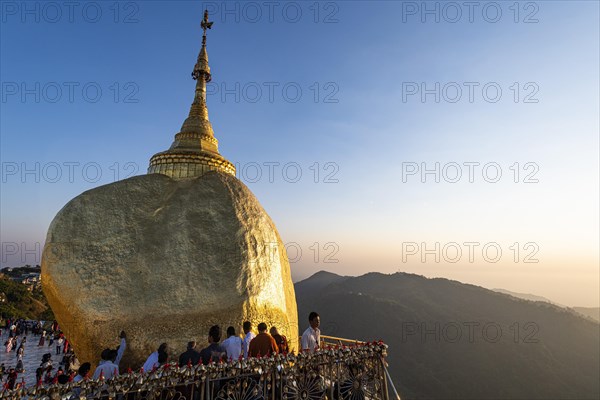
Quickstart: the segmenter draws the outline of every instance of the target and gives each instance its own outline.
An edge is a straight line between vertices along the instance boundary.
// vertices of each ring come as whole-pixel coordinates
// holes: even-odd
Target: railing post
[[[329,389],[330,395],[329,400],[333,400],[334,398],[334,391],[335,383],[338,379],[335,379],[334,370],[334,364],[332,360],[330,360],[329,365],[329,377],[330,385]]]
[[[382,374],[379,375],[382,376],[384,385],[383,383],[382,387],[384,400],[389,400],[389,394],[387,378],[385,371],[385,362],[383,358],[379,358],[379,366],[381,370]]]
[[[209,376],[206,377],[206,381],[205,390],[206,390],[205,395],[205,399],[208,400],[212,400],[210,393],[210,380]]]
[[[396,389],[389,373],[384,363],[384,371],[387,379],[386,382],[387,385],[387,380],[389,380],[391,387],[394,393],[394,400],[401,400],[400,396]]]
[[[206,378],[205,380],[201,380],[200,391],[200,400],[204,400],[205,398],[205,384]]]

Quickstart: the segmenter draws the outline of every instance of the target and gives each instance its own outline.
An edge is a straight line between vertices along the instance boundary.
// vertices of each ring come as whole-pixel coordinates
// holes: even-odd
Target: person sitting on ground
[[[196,350],[196,341],[190,341],[187,346],[187,350],[180,355],[179,360],[179,366],[182,367],[189,364],[194,365],[198,364],[200,359],[200,352]]]
[[[75,354],[71,351],[71,356],[69,362],[68,369],[71,371],[76,371],[80,368],[80,364],[78,359]],[[120,346],[119,349],[120,351]]]
[[[40,366],[45,370],[47,367],[52,365],[51,353],[47,353],[43,355]]]
[[[271,335],[267,331],[267,327],[266,323],[262,322],[257,326],[259,333],[250,343],[249,350],[249,357],[265,356],[269,356],[273,354],[277,354],[278,350],[277,344]]]
[[[219,325],[214,325],[209,329],[208,338],[209,345],[200,352],[201,359],[203,364],[206,365],[211,361],[216,362],[226,357],[226,351],[219,343],[221,336],[221,331]]]
[[[289,352],[289,348],[286,336],[282,335],[280,335],[276,327],[274,326],[270,328],[270,333],[276,343],[278,348],[278,352],[281,354],[286,354]]]
[[[227,328],[227,338],[220,344],[225,350],[227,354],[227,360],[237,360],[242,353],[243,341],[240,337],[236,335],[235,328],[231,326]]]
[[[168,353],[169,349],[167,343],[162,343],[156,351],[150,354],[143,366],[144,371],[148,372],[155,368],[157,368],[159,365],[158,357],[160,352]]]

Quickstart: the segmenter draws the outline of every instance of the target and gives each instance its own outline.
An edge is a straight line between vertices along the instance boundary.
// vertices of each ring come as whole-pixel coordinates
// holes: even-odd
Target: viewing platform
[[[321,336],[321,349],[312,353],[305,352],[216,362],[212,362],[207,365],[188,365],[180,367],[175,364],[166,364],[152,371],[128,371],[106,381],[102,376],[98,380],[88,379],[74,383],[44,385],[40,384],[29,387],[22,386],[13,390],[5,389],[0,393],[0,399],[32,399],[55,400],[83,399],[168,400],[319,400],[360,400],[365,399],[400,400],[387,371],[386,357],[387,345],[382,342],[363,342],[327,336]]]

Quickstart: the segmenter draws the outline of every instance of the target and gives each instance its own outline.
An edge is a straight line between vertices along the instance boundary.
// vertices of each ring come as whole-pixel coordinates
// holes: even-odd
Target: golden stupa
[[[297,309],[289,264],[283,243],[273,222],[249,189],[236,177],[233,164],[220,155],[206,106],[206,84],[211,78],[206,47],[206,31],[211,26],[206,11],[201,25],[204,30],[201,50],[192,74],[196,82],[195,96],[189,114],[169,150],[151,157],[148,173],[86,191],[72,200],[60,210],[49,227],[42,262],[42,287],[62,329],[71,342],[80,361],[99,362],[101,350],[118,345],[117,336],[122,329],[126,331],[129,342],[120,368],[137,368],[163,341],[170,344],[173,357],[184,351],[188,340],[197,340],[202,348],[206,343],[209,327],[217,323],[223,330],[232,325],[240,334],[242,322],[249,320],[255,328],[261,322],[276,326],[297,351],[298,332]]]
[[[218,142],[214,135],[213,129],[208,117],[208,111],[206,103],[206,84],[211,81],[211,75],[206,47],[206,30],[211,28],[213,23],[208,21],[208,14],[206,11],[201,25],[203,29],[202,47],[192,74],[193,78],[196,82],[195,96],[188,117],[184,122],[179,133],[175,134],[175,139],[170,149],[155,155],[151,158],[148,173],[160,173],[176,179],[194,178],[202,175],[210,171],[221,171],[235,176],[235,168],[233,164],[221,156],[218,151]]]

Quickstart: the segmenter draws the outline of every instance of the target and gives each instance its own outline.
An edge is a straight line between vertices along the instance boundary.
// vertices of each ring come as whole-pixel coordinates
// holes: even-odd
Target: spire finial
[[[211,79],[210,68],[208,64],[208,57],[206,47],[206,30],[212,28],[213,22],[209,22],[208,17],[208,10],[205,10],[203,19],[201,23],[201,28],[203,29],[202,46],[201,50],[199,54],[197,62],[192,73],[193,80],[198,80],[200,77],[204,77],[205,82],[210,82]]]
[[[209,22],[208,19],[208,10],[204,10],[204,17],[201,23],[201,26],[203,30],[203,39],[202,44],[204,48],[206,45],[206,30],[212,28],[213,22]]]

